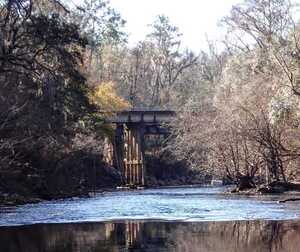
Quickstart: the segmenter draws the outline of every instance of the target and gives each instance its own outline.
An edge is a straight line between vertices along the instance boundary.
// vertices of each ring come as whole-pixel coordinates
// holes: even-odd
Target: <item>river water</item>
[[[78,198],[23,205],[25,206],[0,208],[0,251],[33,251],[154,251],[251,251],[300,251],[300,203],[296,202],[281,204],[276,203],[281,196],[251,196],[225,195],[223,187],[205,187],[201,188],[176,188],[152,189],[137,191],[120,191],[98,194],[90,198]]]

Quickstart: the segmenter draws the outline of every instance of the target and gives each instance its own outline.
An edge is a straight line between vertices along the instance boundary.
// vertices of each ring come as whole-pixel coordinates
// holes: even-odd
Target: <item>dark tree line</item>
[[[1,190],[10,192],[17,191],[16,183],[24,184],[24,190],[33,190],[37,193],[41,192],[48,193],[52,187],[54,191],[65,190],[72,192],[73,187],[80,187],[80,183],[87,183],[85,175],[81,173],[77,174],[82,162],[90,162],[86,155],[100,155],[94,158],[99,166],[101,159],[99,150],[89,154],[81,147],[77,147],[76,138],[80,133],[88,138],[97,138],[96,134],[91,136],[91,132],[97,132],[96,127],[101,121],[101,115],[97,115],[95,106],[89,100],[90,87],[83,68],[85,50],[88,46],[88,40],[80,29],[79,23],[72,22],[69,9],[58,1],[8,0],[1,2],[0,9],[0,184]],[[93,146],[89,145],[85,147],[93,150]],[[57,184],[55,189],[55,181],[61,179]],[[77,156],[75,152],[83,152]]]

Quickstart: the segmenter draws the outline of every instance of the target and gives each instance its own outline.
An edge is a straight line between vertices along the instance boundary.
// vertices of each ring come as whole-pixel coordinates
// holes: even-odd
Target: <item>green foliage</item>
[[[84,0],[82,4],[81,4],[74,10],[73,17],[77,24],[79,24],[82,33],[88,38],[89,44],[92,49],[98,48],[103,46],[106,44],[116,44],[126,41],[126,34],[122,30],[125,24],[125,22],[121,17],[114,9],[109,6],[109,2],[102,0]]]
[[[87,43],[86,39],[80,35],[78,26],[67,22],[59,14],[43,15],[34,8],[34,1],[8,1],[6,5],[2,6],[0,20],[2,44],[0,54],[0,97],[0,126],[1,143],[0,150],[0,167],[4,169],[20,165],[31,159],[25,153],[32,151],[40,153],[42,158],[46,151],[50,157],[53,153],[56,158],[60,155],[60,150],[64,150],[67,141],[74,135],[77,121],[92,110],[87,96],[88,88],[85,78],[79,71],[79,65],[82,60],[82,52]],[[56,153],[52,152],[55,148]]]
[[[182,35],[179,31],[178,27],[172,25],[168,17],[160,14],[150,27],[152,28],[152,32],[147,36],[152,40],[153,40],[157,47],[163,51],[168,54],[172,54],[175,56],[179,55],[178,49],[180,45],[181,41],[181,37]]]

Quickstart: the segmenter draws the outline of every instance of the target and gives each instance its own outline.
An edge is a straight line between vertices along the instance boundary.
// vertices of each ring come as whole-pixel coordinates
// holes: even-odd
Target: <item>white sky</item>
[[[209,39],[214,41],[222,39],[222,29],[218,27],[218,23],[222,17],[228,15],[231,9],[232,5],[243,2],[243,0],[109,0],[111,6],[119,12],[123,19],[127,21],[125,29],[129,36],[129,44],[134,45],[138,42],[144,39],[149,32],[149,24],[153,23],[157,15],[163,14],[169,17],[172,24],[177,26],[183,35],[182,38],[184,47],[191,49],[197,53],[202,49],[207,49],[206,34]],[[69,0],[70,2],[77,3],[81,2],[83,0]],[[293,3],[299,3],[299,0],[292,0]],[[297,18],[300,18],[300,12]]]
[[[217,24],[219,20],[230,12],[232,5],[241,2],[241,0],[110,0],[112,6],[118,11],[127,22],[126,26],[126,30],[129,34],[129,43],[132,45],[145,38],[145,35],[149,32],[149,28],[147,25],[152,23],[157,15],[164,14],[170,18],[171,23],[179,27],[180,31],[183,35],[183,45],[197,52],[206,48],[206,33],[209,39],[219,39],[221,30]]]

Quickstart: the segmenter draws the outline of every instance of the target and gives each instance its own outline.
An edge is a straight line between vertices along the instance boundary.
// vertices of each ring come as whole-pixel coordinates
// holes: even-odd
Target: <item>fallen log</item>
[[[278,203],[284,203],[292,201],[292,202],[295,201],[300,201],[300,198],[290,198],[283,200],[279,200]]]

